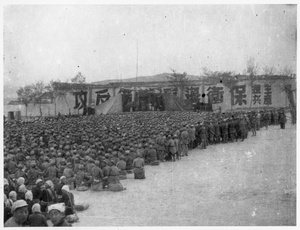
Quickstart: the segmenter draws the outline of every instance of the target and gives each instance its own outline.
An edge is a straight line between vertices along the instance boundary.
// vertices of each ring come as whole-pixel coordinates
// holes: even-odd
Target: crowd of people
[[[176,161],[188,155],[189,149],[206,149],[207,145],[239,141],[244,141],[250,132],[254,137],[257,131],[270,125],[279,125],[285,129],[286,117],[283,109],[272,109],[274,110],[250,111],[236,111],[223,113],[203,112],[138,112],[91,116],[62,116],[36,120],[31,122],[17,121],[5,121],[4,128],[4,217],[5,226],[48,226],[47,221],[49,217],[54,226],[69,226],[73,222],[78,220],[76,212],[85,210],[89,205],[76,205],[71,190],[84,191],[88,190],[97,191],[121,191],[125,189],[119,181],[128,178],[128,174],[133,174],[134,179],[146,179],[145,165],[156,166],[166,161]]]

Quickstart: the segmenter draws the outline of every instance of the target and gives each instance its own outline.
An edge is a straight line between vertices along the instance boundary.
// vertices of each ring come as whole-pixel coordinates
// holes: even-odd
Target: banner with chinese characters
[[[281,83],[279,81],[270,83],[265,81],[258,81],[251,84],[250,81],[243,81],[236,84],[229,88],[221,84],[205,86],[205,102],[211,102],[213,106],[213,109],[218,109],[221,107],[222,111],[227,110],[243,108],[250,108],[273,107],[287,107],[287,99]]]

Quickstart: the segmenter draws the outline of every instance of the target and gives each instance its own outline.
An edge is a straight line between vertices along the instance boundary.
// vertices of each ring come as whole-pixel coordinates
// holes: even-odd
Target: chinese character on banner
[[[231,90],[230,89],[231,95],[231,104],[233,105],[237,105],[235,104],[241,105],[245,104],[246,106],[247,102],[245,98],[247,97],[246,92],[246,85],[236,85],[238,86],[233,86]]]
[[[200,87],[188,87],[190,88],[186,88],[186,93],[185,95],[187,99],[188,100],[192,102],[196,102],[195,103],[199,102],[200,97],[199,88]]]
[[[103,103],[108,100],[109,100],[110,96],[109,91],[108,93],[108,89],[103,90],[98,91],[94,92],[97,94],[96,102],[96,106],[97,106],[101,103],[99,102]]]
[[[75,97],[75,105],[74,109],[78,109],[79,110],[86,107],[87,105],[86,106],[87,100],[87,92],[79,91],[81,92],[74,92],[73,94]],[[80,99],[80,103],[79,101]]]
[[[271,85],[267,84],[265,84],[264,87],[264,104],[267,105],[271,105],[272,103],[272,92]]]
[[[222,87],[212,86],[214,87],[210,87],[206,90],[209,91],[207,95],[209,99],[210,97],[212,101],[212,104],[223,103],[223,96],[224,94],[223,87]]]
[[[253,85],[252,87],[252,91],[253,99],[252,97],[253,103],[253,105],[257,103],[260,104],[261,104],[261,85]]]

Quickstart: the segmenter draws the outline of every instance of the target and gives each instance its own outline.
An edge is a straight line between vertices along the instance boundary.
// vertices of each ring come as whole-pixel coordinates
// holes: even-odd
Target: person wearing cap
[[[10,190],[9,195],[8,197],[11,202],[11,205],[15,202],[17,201],[17,193],[15,191],[11,191]]]
[[[160,163],[157,158],[157,153],[155,148],[154,150],[152,143],[151,145],[150,143],[148,152],[149,156],[148,160],[151,166],[156,166],[160,164]]]
[[[24,201],[25,199],[25,194],[27,191],[27,189],[25,185],[23,184],[19,186],[17,194],[17,200],[23,199]]]
[[[52,181],[49,180],[45,182],[45,189],[42,190],[41,200],[40,202],[41,206],[41,210],[42,212],[46,212],[47,207],[52,204],[57,202],[57,197],[54,190],[54,186],[52,182]]]
[[[30,227],[48,227],[47,221],[45,216],[41,213],[41,208],[39,203],[34,203],[31,209],[32,210],[32,214],[28,216],[28,223]]]
[[[216,144],[220,143],[220,123],[217,119],[214,123],[215,135],[215,142]]]
[[[12,204],[11,212],[13,216],[11,217],[5,222],[4,227],[22,227],[26,226],[26,221],[28,217],[28,206],[25,200],[18,200]]]
[[[144,164],[144,160],[138,152],[137,156],[138,157],[133,160],[133,167],[134,179],[143,179],[147,178],[145,176]]]
[[[250,122],[251,126],[252,136],[256,136],[257,122],[256,116],[254,113],[250,119]]]
[[[239,134],[242,140],[243,142],[246,137],[246,134],[247,130],[245,118],[241,118],[239,122],[238,121],[239,130]]]
[[[278,125],[278,119],[279,117],[278,110],[274,110],[273,114],[274,120],[274,125]]]
[[[223,143],[227,143],[228,141],[228,124],[226,119],[223,119],[223,120],[220,126],[220,130],[222,135],[222,141]]]
[[[111,160],[111,164],[108,179],[108,187],[109,191],[113,191],[115,192],[124,190],[127,188],[124,188],[120,182],[119,177],[119,170],[116,166],[116,164],[114,160]]]
[[[64,203],[65,205],[65,212],[66,220],[68,223],[72,223],[78,221],[79,218],[78,217],[75,210],[75,205],[74,196],[70,191],[68,185],[64,185],[62,188],[62,197],[57,201],[60,203]]]
[[[3,181],[4,189],[4,194],[8,197],[10,192],[15,190],[15,187],[11,185],[7,179],[5,177],[4,179],[4,183]]]
[[[278,121],[280,125],[281,129],[285,129],[285,124],[287,120],[286,117],[284,109],[281,109],[280,113],[279,114]]]
[[[19,163],[17,166],[17,170],[14,175],[14,178],[18,178],[22,177],[23,178],[27,178],[27,177],[26,173],[22,170],[24,166],[23,164]]]
[[[181,148],[182,150],[182,155],[184,155],[188,156],[188,152],[189,136],[186,128],[184,127],[182,130],[180,137]]]
[[[258,111],[256,116],[257,122],[257,131],[259,131],[261,127],[261,119],[262,115],[261,115],[260,111]]]
[[[36,180],[41,176],[43,175],[43,172],[42,172],[36,168],[36,163],[34,162],[35,163],[31,163],[30,168],[27,173],[27,181],[28,189],[32,189],[32,188],[35,184]]]
[[[105,160],[103,160],[102,163],[104,167],[102,168],[103,174],[102,189],[108,189],[109,182],[108,181],[109,174],[110,170],[110,166],[108,165],[107,164]]]
[[[92,177],[87,174],[84,170],[84,165],[82,164],[80,164],[78,168],[79,170],[75,176],[75,180],[76,190],[79,191],[85,191],[89,189],[89,185],[91,184]]]
[[[74,183],[75,179],[75,175],[73,169],[72,163],[70,162],[67,163],[67,168],[64,169],[63,176],[65,176],[70,189],[73,190],[75,188]]]
[[[48,207],[48,213],[51,221],[53,225],[53,227],[71,227],[72,225],[67,222],[65,218],[65,204],[63,203],[55,203],[57,204],[53,204]]]
[[[172,162],[176,161],[176,149],[175,142],[171,135],[168,136],[168,140],[167,143],[168,141],[167,147],[168,145],[168,151],[170,160],[174,161]]]
[[[33,196],[32,191],[28,190],[25,194],[25,201],[27,202],[28,206],[29,215],[32,214],[32,209],[31,209],[33,205],[35,202],[34,200],[33,202]]]
[[[41,188],[44,183],[42,179],[41,180],[40,178],[36,180],[35,185],[32,189],[33,199],[34,200],[39,202],[41,198],[42,194],[42,190]]]
[[[156,142],[155,145],[156,143],[156,148],[158,159],[159,160],[162,162],[164,161],[164,159],[166,152],[166,148],[165,144],[166,142],[166,138],[161,131],[157,137],[155,141]]]
[[[124,160],[126,163],[126,169],[127,173],[132,173],[132,169],[133,159],[130,155],[130,152],[131,151],[127,150],[125,152],[125,160]]]
[[[103,174],[103,173],[100,167],[100,161],[96,160],[94,166],[91,170],[92,181],[91,188],[92,191],[101,191],[102,189]]]
[[[20,186],[25,184],[25,179],[22,177],[18,178],[17,178],[15,190],[17,192],[19,192],[19,188]]]
[[[61,160],[59,165],[58,168],[58,178],[59,178],[64,175],[63,174],[64,171],[67,167],[67,162],[63,157],[62,160]]]
[[[126,157],[122,155],[121,154],[120,159],[117,163],[116,165],[119,169],[119,179],[122,180],[127,178],[126,165],[125,158]]]
[[[12,217],[11,209],[12,203],[10,203],[10,202],[6,195],[4,193],[4,220],[3,218],[4,222],[4,223],[11,217]]]
[[[56,166],[55,165],[55,160],[51,160],[49,167],[45,170],[43,177],[44,175],[45,180],[51,180],[54,184],[58,183],[59,180],[58,177],[59,172]]]
[[[61,190],[64,185],[66,185],[66,178],[65,176],[61,176],[60,178],[60,182],[56,185],[54,190],[57,196],[58,201],[62,196],[62,190]]]

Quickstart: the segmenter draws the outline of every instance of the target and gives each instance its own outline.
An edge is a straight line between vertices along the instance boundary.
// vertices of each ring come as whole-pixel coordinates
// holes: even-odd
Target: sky
[[[90,82],[111,79],[122,79],[135,77],[138,58],[138,76],[148,76],[168,72],[174,69],[178,72],[186,72],[192,75],[200,75],[204,66],[213,71],[234,71],[241,74],[246,66],[247,58],[254,57],[261,70],[265,66],[273,66],[279,69],[289,65],[296,73],[297,23],[297,7],[292,5],[186,5],[181,5],[5,5],[3,9],[3,24],[4,84],[24,86],[41,80],[47,84],[51,79],[65,81],[73,77],[79,72]]]

